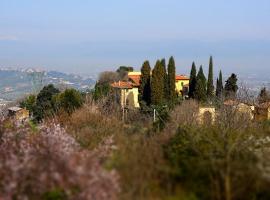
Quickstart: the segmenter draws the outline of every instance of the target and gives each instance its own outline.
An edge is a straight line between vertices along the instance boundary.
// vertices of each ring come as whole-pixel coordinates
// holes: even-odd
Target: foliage
[[[201,65],[197,76],[197,82],[195,90],[195,97],[198,101],[202,101],[202,102],[206,101],[207,97],[206,84],[206,80],[203,70],[203,69]]]
[[[118,176],[116,172],[104,169],[103,164],[104,160],[110,156],[110,152],[113,145],[111,138],[108,138],[93,151],[82,149],[73,137],[57,124],[53,123],[44,124],[40,127],[39,134],[32,134],[28,126],[23,126],[19,128],[14,127],[10,128],[5,128],[0,145],[1,154],[0,157],[0,199],[45,199],[49,200],[56,199],[80,199],[84,200],[91,199],[117,199],[119,189]],[[3,125],[0,122],[0,127]]]
[[[186,190],[194,192],[199,199],[260,199],[259,195],[266,196],[270,194],[261,186],[265,183],[265,179],[259,171],[259,164],[265,157],[261,155],[264,149],[260,142],[261,141],[268,143],[264,139],[268,133],[263,128],[251,122],[243,115],[239,115],[235,109],[229,109],[225,107],[220,109],[220,115],[216,119],[215,124],[209,125],[194,124],[194,119],[187,119],[184,115],[181,122],[178,118],[178,127],[177,134],[173,136],[165,147],[166,156],[170,162],[171,168],[171,181],[173,181],[173,189],[182,186]],[[183,112],[189,112],[193,109],[186,104],[181,107]],[[168,130],[175,130],[175,126],[168,126],[171,128],[166,130],[168,135]],[[180,113],[178,108],[176,113]]]
[[[213,59],[211,55],[209,63],[209,70],[207,84],[207,96],[210,100],[211,99],[214,97],[214,89],[215,89],[213,81]]]
[[[139,98],[140,98],[140,103],[142,106],[142,102],[141,101],[143,101],[147,104],[145,105],[150,105],[151,101],[151,69],[149,61],[145,61],[141,69],[141,76],[139,92],[140,94]]]
[[[223,97],[224,90],[223,83],[222,73],[220,70],[219,77],[217,80],[216,89],[216,96],[219,100],[220,99]]]
[[[258,102],[261,103],[269,102],[270,100],[270,95],[269,91],[266,91],[268,90],[264,87],[265,88],[262,88],[259,94],[258,98]]]
[[[128,72],[132,72],[134,70],[133,67],[123,66],[121,66],[117,69],[116,73],[117,72],[120,78],[121,79],[125,79],[128,73]]]
[[[49,84],[50,85],[46,86],[41,90],[37,96],[36,103],[36,107],[33,112],[34,118],[34,120],[38,122],[42,121],[45,117],[50,117],[54,115],[55,111],[55,106],[53,102],[53,96],[61,92],[53,86],[55,85]]]
[[[68,198],[64,191],[61,189],[55,188],[57,189],[54,189],[51,191],[44,193],[43,198],[41,199],[46,200],[64,200]]]
[[[34,95],[29,95],[29,96],[25,98],[21,103],[20,101],[20,105],[22,108],[26,108],[32,116],[33,113],[36,105],[36,96]]]
[[[164,81],[164,75],[162,66],[159,60],[158,60],[152,72],[151,87],[151,103],[154,105],[158,105],[163,103],[164,99],[164,84],[163,79]]]
[[[169,101],[174,101],[176,97],[175,81],[176,73],[175,62],[173,57],[170,57],[168,67],[168,95]]]
[[[166,61],[164,57],[161,61],[161,66],[162,64],[163,72],[162,70],[163,75],[164,79],[163,77],[164,85],[164,99],[167,99],[168,95],[168,76],[167,72]]]
[[[191,70],[190,75],[189,90],[189,96],[190,98],[194,98],[195,96],[195,92],[197,80],[197,72],[195,63],[193,61]]]
[[[110,83],[101,83],[97,82],[94,89],[93,93],[93,97],[96,101],[105,97],[109,94],[111,87],[109,84]]]
[[[83,103],[83,99],[81,93],[74,89],[66,89],[65,91],[61,93],[56,96],[55,96],[54,100],[55,104],[56,105],[58,110],[63,110],[69,114],[69,115],[77,109],[81,107]]]
[[[237,82],[238,80],[236,74],[233,73],[227,80],[225,86],[225,97],[228,98],[235,98],[238,90]]]
[[[168,106],[160,105],[158,106],[154,106],[153,110],[154,108],[155,110],[156,120],[153,125],[153,128],[155,132],[159,132],[165,128],[166,124],[169,120],[170,119],[169,114],[169,108]]]

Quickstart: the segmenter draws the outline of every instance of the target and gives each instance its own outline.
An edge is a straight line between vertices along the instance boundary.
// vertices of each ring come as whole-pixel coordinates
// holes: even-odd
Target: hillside
[[[85,78],[81,76],[77,75],[54,71],[40,71],[33,69],[0,69],[0,97],[1,101],[7,100],[11,101],[26,95],[34,92],[42,88],[42,86],[46,85],[50,83],[64,87],[71,87],[79,90],[84,91],[91,88],[95,82],[94,78],[89,77]]]

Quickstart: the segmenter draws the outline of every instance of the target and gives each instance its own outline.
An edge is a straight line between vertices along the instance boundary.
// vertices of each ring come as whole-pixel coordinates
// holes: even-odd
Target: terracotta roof
[[[121,81],[117,81],[119,82],[115,82],[110,85],[114,88],[132,89],[133,87],[133,86],[131,82]]]
[[[176,75],[176,80],[189,80],[189,77],[188,77],[184,75]]]
[[[132,83],[133,81],[134,86],[140,86],[140,77],[142,76],[138,75],[128,75],[129,79],[131,79]]]

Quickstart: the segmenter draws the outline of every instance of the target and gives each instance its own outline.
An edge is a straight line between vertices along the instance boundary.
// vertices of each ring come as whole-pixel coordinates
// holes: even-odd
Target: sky
[[[264,0],[135,0],[4,0],[0,0],[0,67],[33,67],[79,74],[95,75],[104,70],[114,70],[120,65],[132,66],[139,70],[144,60],[150,60],[152,67],[157,59],[175,57],[178,73],[188,74],[193,60],[198,66],[202,64],[207,69],[209,57],[212,54],[216,73],[220,68],[226,73],[239,73],[265,75],[270,72],[270,0]]]

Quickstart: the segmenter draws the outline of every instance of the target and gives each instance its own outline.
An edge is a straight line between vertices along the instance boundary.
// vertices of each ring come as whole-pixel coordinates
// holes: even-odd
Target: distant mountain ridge
[[[10,68],[0,68],[0,99],[13,101],[14,100],[31,93],[35,93],[39,89],[41,89],[44,85],[51,84],[62,87],[69,87],[84,91],[93,87],[95,83],[95,79],[92,77],[83,77],[79,75],[71,74],[66,73],[57,71],[47,71],[38,69],[28,68],[20,68],[16,69]]]

